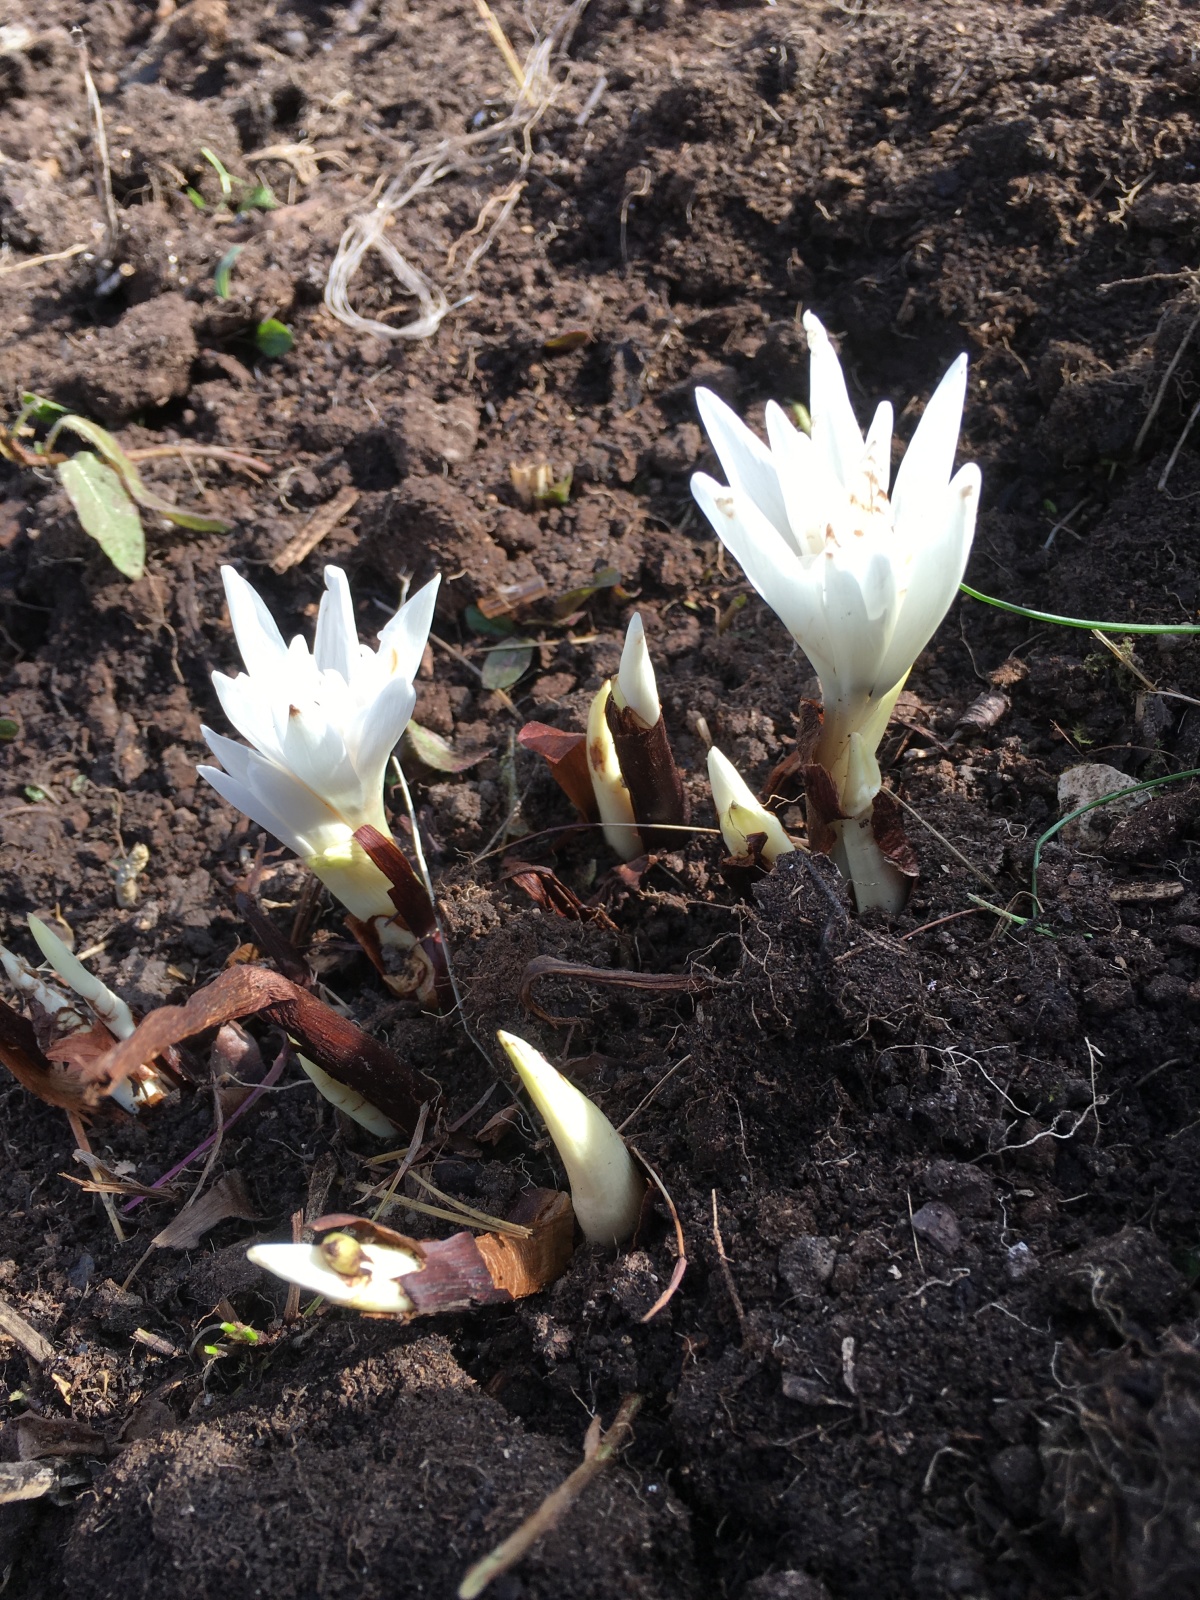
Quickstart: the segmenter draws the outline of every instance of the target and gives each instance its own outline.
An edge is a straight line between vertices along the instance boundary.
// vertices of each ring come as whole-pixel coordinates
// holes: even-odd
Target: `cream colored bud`
[[[619,1133],[601,1111],[551,1065],[539,1051],[518,1037],[500,1030],[497,1036],[545,1123],[567,1173],[573,1207],[581,1229],[588,1241],[611,1245],[624,1243],[634,1233],[640,1215],[646,1184]]]
[[[635,612],[628,626],[618,674],[614,690],[614,699],[619,707],[630,709],[644,728],[654,727],[662,713],[653,668],[640,615]]]
[[[606,709],[612,685],[607,679],[594,698],[589,712],[586,739],[587,764],[606,841],[611,849],[625,860],[633,860],[643,853],[643,845],[636,824],[628,789],[622,776],[611,734],[606,721]]]
[[[298,1051],[297,1060],[320,1094],[346,1116],[380,1139],[392,1139],[402,1130],[358,1092],[340,1082]]]
[[[275,1243],[253,1245],[247,1252],[247,1259],[284,1280],[339,1304],[363,1311],[404,1315],[413,1311],[413,1303],[397,1280],[422,1269],[422,1262],[411,1253],[395,1247],[366,1242],[352,1241],[358,1248],[357,1258],[343,1246],[335,1246],[333,1257],[322,1245]]]
[[[772,864],[778,856],[796,848],[777,817],[762,806],[730,761],[713,745],[708,752],[708,773],[719,825],[726,846],[731,856],[741,860],[751,855],[749,837],[761,834],[766,836],[761,853],[764,860]]]

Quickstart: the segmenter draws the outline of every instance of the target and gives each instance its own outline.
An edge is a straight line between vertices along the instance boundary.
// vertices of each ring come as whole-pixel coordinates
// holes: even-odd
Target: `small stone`
[[[927,1203],[912,1216],[912,1226],[915,1233],[946,1255],[951,1256],[957,1252],[962,1242],[961,1228],[957,1216],[950,1206],[941,1201],[934,1200]]]
[[[830,1283],[837,1260],[838,1244],[834,1238],[809,1235],[800,1235],[790,1240],[781,1248],[779,1256],[779,1272],[792,1294],[811,1297],[820,1293]]]
[[[1037,1257],[1026,1242],[1021,1241],[1009,1247],[1006,1253],[1005,1272],[1010,1281],[1019,1282],[1029,1276],[1038,1266]]]
[[[1137,779],[1109,765],[1101,763],[1083,763],[1067,769],[1059,776],[1057,794],[1060,815],[1065,815],[1106,795],[1136,786]],[[1147,796],[1143,794],[1115,800],[1086,813],[1065,827],[1062,836],[1077,843],[1098,842],[1106,836],[1114,817],[1120,816],[1144,802]]]

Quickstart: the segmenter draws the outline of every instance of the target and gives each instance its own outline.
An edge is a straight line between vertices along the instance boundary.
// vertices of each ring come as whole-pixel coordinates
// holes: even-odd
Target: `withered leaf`
[[[137,1067],[171,1045],[232,1021],[260,1014],[299,1041],[304,1053],[338,1081],[359,1092],[407,1133],[415,1127],[422,1103],[438,1098],[438,1085],[410,1067],[382,1043],[284,976],[260,967],[238,967],[225,971],[181,1006],[163,1007],[149,1013],[129,1038],[122,1041],[86,1071],[84,1078],[91,1098],[98,1099]]]
[[[223,1174],[200,1199],[188,1205],[163,1229],[152,1239],[155,1248],[191,1249],[199,1245],[205,1233],[226,1219],[262,1220],[255,1208],[240,1173],[234,1171]]]

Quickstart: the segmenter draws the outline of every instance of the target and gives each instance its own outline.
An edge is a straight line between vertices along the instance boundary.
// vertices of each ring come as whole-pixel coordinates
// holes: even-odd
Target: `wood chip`
[[[1183,897],[1185,885],[1177,879],[1134,882],[1115,885],[1110,890],[1110,901],[1119,904],[1154,903],[1170,902]]]
[[[53,1346],[34,1328],[16,1310],[7,1300],[0,1298],[0,1332],[19,1344],[33,1360],[42,1366],[56,1358],[56,1352]]]
[[[318,509],[300,531],[286,543],[270,563],[271,570],[277,575],[282,575],[305,559],[355,505],[359,497],[359,491],[351,486],[341,490],[332,501]]]

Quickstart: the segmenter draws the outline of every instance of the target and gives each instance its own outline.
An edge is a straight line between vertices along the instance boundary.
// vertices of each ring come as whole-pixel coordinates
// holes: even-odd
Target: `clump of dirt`
[[[515,1104],[491,1034],[513,1028],[561,1063],[660,1172],[677,1206],[688,1260],[679,1292],[646,1322],[676,1268],[675,1232],[660,1211],[620,1258],[583,1246],[560,1281],[523,1303],[406,1329],[316,1308],[289,1319],[284,1289],[245,1261],[245,1244],[331,1210],[370,1209],[417,1237],[440,1232],[413,1173],[388,1197],[394,1166],[291,1071],[223,1136],[207,1181],[237,1173],[261,1224],[227,1217],[193,1250],[150,1247],[196,1184],[198,1164],[125,1216],[121,1243],[80,1177],[65,1119],[14,1084],[4,1087],[0,1292],[54,1349],[40,1364],[4,1342],[6,1455],[57,1445],[66,1464],[56,1495],[0,1509],[8,1594],[384,1594],[401,1583],[442,1594],[578,1463],[589,1416],[641,1395],[633,1442],[551,1537],[490,1592],[599,1596],[709,1593],[763,1600],[1167,1594],[1194,1571],[1197,1219],[1200,950],[1196,789],[1173,783],[1131,811],[1049,839],[1065,769],[1097,762],[1144,782],[1200,767],[1200,671],[1190,637],[1119,637],[1123,623],[1195,621],[1200,597],[1200,430],[1185,434],[1200,373],[1193,229],[1200,181],[1194,5],[746,6],[634,0],[494,7],[518,54],[559,28],[549,95],[524,133],[501,132],[517,91],[477,9],[459,2],[49,4],[34,18],[0,13],[0,386],[10,419],[30,388],[114,428],[161,494],[229,521],[227,537],[149,524],[146,577],[128,584],[85,536],[53,474],[0,462],[0,716],[0,886],[5,942],[32,956],[24,915],[62,916],[100,974],[139,1010],[177,1001],[251,951],[237,900],[261,837],[196,777],[201,721],[222,725],[209,673],[235,664],[218,567],[243,570],[288,633],[312,630],[326,560],[351,571],[361,635],[372,638],[406,585],[444,577],[415,719],[449,747],[401,748],[464,1002],[460,1016],[432,1016],[387,994],[304,869],[268,850],[261,901],[339,1003],[444,1089],[438,1150],[418,1175],[491,1216],[527,1181],[560,1182],[538,1126]],[[891,395],[901,442],[951,359],[971,354],[961,453],[984,467],[984,498],[968,581],[1041,611],[1107,621],[1123,660],[1092,637],[961,601],[913,671],[880,755],[923,870],[904,915],[855,919],[829,863],[794,854],[756,883],[725,877],[712,833],[633,871],[618,867],[515,734],[527,719],[578,730],[636,608],[644,618],[672,740],[699,827],[710,820],[702,724],[755,785],[792,751],[810,668],[701,523],[687,481],[709,458],[692,394],[704,382],[758,426],[766,400],[806,401],[808,306],[837,339],[858,412]],[[321,301],[339,239],[413,157],[447,140],[456,156],[394,216],[385,236],[453,305],[434,337],[396,341],[337,321]],[[199,1088],[152,1118],[96,1120],[92,1144],[120,1178],[152,1182],[206,1139],[243,1091],[196,1049]],[[577,974],[521,988],[535,957],[693,979],[686,992],[605,987]],[[367,253],[349,287],[355,310],[394,329],[413,314],[384,258]],[[83,27],[107,136],[117,231],[110,233],[74,26]],[[268,358],[255,338],[264,318],[286,321],[295,345]],[[571,485],[532,504],[514,465]],[[150,852],[130,905],[115,895],[137,845]]]

